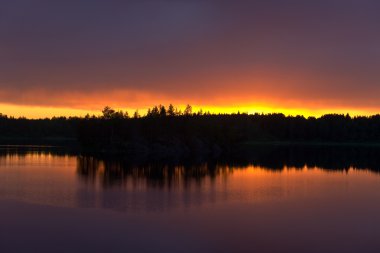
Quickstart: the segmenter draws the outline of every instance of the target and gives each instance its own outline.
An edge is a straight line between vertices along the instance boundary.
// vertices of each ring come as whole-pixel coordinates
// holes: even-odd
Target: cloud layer
[[[92,108],[102,103],[136,107],[163,101],[217,105],[252,104],[256,101],[287,105],[304,104],[323,106],[370,107],[380,107],[380,100],[376,97],[380,90],[380,32],[379,2],[370,0],[280,1],[186,1],[90,1],[4,0],[0,9],[0,102],[27,105],[41,105],[83,108]]]

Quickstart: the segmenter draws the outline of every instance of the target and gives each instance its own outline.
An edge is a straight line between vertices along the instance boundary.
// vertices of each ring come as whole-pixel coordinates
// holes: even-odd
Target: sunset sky
[[[123,1],[77,0],[58,1],[50,0],[2,0],[0,7],[0,113],[31,118],[59,115],[83,115],[88,112],[97,113],[106,105],[125,110],[145,109],[156,104],[194,105],[195,109],[202,108],[215,112],[283,112],[287,114],[319,115],[329,112],[360,114],[375,114],[380,112],[380,2],[373,0],[320,0],[316,1],[294,0],[268,0],[264,1],[230,0],[150,0]]]

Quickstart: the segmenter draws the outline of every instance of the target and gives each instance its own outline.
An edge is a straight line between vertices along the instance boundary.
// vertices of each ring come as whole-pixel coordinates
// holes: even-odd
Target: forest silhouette
[[[269,114],[250,114],[244,113],[222,114],[212,114],[208,112],[193,112],[192,107],[189,105],[182,111],[171,105],[167,107],[160,105],[148,109],[147,114],[142,116],[137,111],[132,115],[122,111],[115,110],[107,106],[103,110],[101,116],[71,117],[56,117],[48,119],[39,119],[13,118],[0,114],[0,144],[69,145],[76,145],[85,150],[137,154],[154,154],[160,156],[179,156],[193,154],[217,155],[232,152],[236,146],[247,144],[292,144],[296,143],[307,144],[362,145],[380,145],[380,115],[368,116],[355,116],[336,114],[328,114],[320,117],[288,116],[279,113]]]

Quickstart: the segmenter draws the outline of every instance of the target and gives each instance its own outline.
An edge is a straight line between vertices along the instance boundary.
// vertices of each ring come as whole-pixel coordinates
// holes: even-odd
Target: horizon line
[[[341,115],[353,117],[371,117],[380,115],[380,109],[379,112],[373,110],[369,111],[357,109],[330,109],[332,110],[324,109],[315,110],[305,109],[283,108],[276,109],[274,108],[258,108],[241,106],[243,107],[229,107],[191,106],[193,109],[191,114],[200,114],[198,113],[213,115],[235,115],[239,114],[254,115],[264,115],[281,114],[287,117],[296,117],[298,116],[306,118],[320,118],[326,115]],[[26,109],[30,111],[37,110],[39,115],[32,116],[34,115],[28,116],[20,114],[21,109],[16,115],[14,114],[6,113],[7,110],[3,110],[4,105],[0,104],[0,116],[5,116],[9,118],[16,119],[41,120],[59,118],[73,118],[100,117],[102,114],[102,109],[110,106],[105,106],[101,109],[91,110],[72,108],[44,106],[30,106],[8,105],[11,109],[16,108]],[[138,109],[111,107],[110,108],[117,112],[124,112],[128,113],[129,117],[133,118],[133,113],[138,112],[140,117],[146,117],[149,109],[156,107],[162,106],[167,109],[169,105],[165,106],[160,104],[161,105],[155,105],[151,107]],[[182,105],[173,107],[182,111],[186,108]],[[46,111],[44,116],[41,110]]]

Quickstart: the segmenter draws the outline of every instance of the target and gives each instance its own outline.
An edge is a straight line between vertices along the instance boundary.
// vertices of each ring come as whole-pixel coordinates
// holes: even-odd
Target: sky
[[[88,112],[97,113],[106,105],[125,110],[145,109],[157,104],[184,106],[188,104],[214,112],[283,112],[287,114],[319,115],[330,112],[357,114],[375,114],[380,112],[380,60],[380,2],[373,0],[321,0],[317,1],[285,0],[250,1],[242,0],[138,0],[134,1],[98,0],[1,0],[0,11],[0,113],[16,116],[39,117],[83,115]]]

